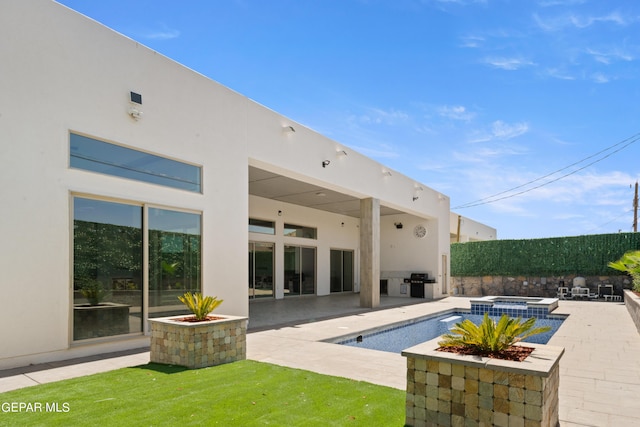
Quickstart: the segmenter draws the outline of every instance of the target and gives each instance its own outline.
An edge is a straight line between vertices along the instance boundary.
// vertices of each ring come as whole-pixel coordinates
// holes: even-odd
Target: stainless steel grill
[[[435,279],[428,279],[428,273],[412,273],[410,277],[409,281],[411,285],[410,294],[411,297],[421,298],[425,298],[425,283],[435,283]]]

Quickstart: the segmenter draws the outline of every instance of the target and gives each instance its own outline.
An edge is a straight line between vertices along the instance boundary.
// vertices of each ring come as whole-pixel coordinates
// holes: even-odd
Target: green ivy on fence
[[[477,276],[490,275],[513,276],[545,275],[558,276],[574,274],[584,276],[613,275],[626,274],[606,266],[608,262],[617,260],[627,251],[640,249],[640,233],[619,233],[615,234],[589,235],[582,236],[521,240],[497,240],[476,242],[458,243],[451,244],[451,276]]]

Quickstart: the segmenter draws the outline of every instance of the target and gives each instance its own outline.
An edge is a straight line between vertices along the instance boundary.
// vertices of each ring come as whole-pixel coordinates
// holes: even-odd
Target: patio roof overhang
[[[249,194],[256,196],[334,213],[360,218],[360,198],[275,173],[249,165]],[[400,214],[405,212],[386,206],[381,205],[380,210],[380,216]]]

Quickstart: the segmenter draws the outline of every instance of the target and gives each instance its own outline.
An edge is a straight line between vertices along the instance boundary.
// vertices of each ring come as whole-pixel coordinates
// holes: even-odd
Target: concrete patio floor
[[[336,295],[327,297],[258,301],[250,303],[250,318],[247,348],[249,359],[360,380],[401,389],[405,389],[406,363],[401,355],[338,345],[322,341],[330,338],[455,308],[469,308],[469,298],[452,297],[437,301],[382,297],[380,310],[360,309],[357,295]],[[570,315],[550,341],[550,345],[565,347],[566,351],[560,363],[560,419],[562,427],[583,426],[613,427],[624,426],[640,426],[640,405],[637,399],[640,394],[640,337],[623,303],[591,301],[561,301],[556,313]],[[143,349],[139,351],[35,366],[4,371],[0,371],[0,392],[28,386],[130,366],[149,363],[149,352]]]

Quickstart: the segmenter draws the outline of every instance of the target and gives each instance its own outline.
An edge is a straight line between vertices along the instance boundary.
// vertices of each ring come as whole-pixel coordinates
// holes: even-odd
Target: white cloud
[[[629,205],[631,204],[631,194],[626,183],[632,182],[633,178],[627,174],[617,171],[603,173],[593,172],[573,174],[556,181],[557,177],[551,177],[547,180],[530,185],[517,190],[516,193],[523,192],[513,199],[521,199],[521,203],[533,202],[535,203],[542,202],[566,204],[580,206],[623,206],[625,202]],[[531,181],[532,173],[527,176],[519,175],[522,182]],[[621,197],[622,194],[629,197]]]
[[[157,40],[166,40],[178,38],[182,33],[178,30],[168,28],[166,25],[162,24],[159,26],[163,27],[159,30],[151,30],[141,33],[140,37],[148,39]]]
[[[609,64],[615,60],[632,61],[635,59],[634,56],[628,53],[624,52],[617,48],[612,49],[608,51],[591,49],[591,48],[586,49],[586,53],[594,57],[595,60],[601,63],[605,64]]]
[[[475,116],[475,113],[469,111],[463,106],[442,106],[437,109],[439,115],[443,117],[455,120],[468,121],[472,120]]]
[[[569,17],[569,22],[578,28],[585,28],[590,26],[596,23],[605,22],[603,23],[610,22],[619,25],[623,26],[628,24],[627,20],[617,11],[603,16],[577,16],[573,15]]]
[[[467,142],[474,143],[486,142],[498,139],[499,140],[508,140],[523,135],[529,131],[529,126],[526,122],[522,122],[513,124],[508,124],[500,120],[492,122],[490,130],[474,131]]]
[[[561,30],[565,28],[570,27],[581,29],[587,28],[598,23],[612,23],[616,25],[623,26],[628,25],[634,21],[634,19],[628,19],[618,12],[614,11],[606,15],[598,16],[586,16],[573,14],[542,18],[540,15],[534,13],[533,18],[537,25],[543,30],[548,32]]]
[[[476,48],[480,47],[484,44],[486,40],[484,37],[480,36],[463,36],[465,37],[461,37],[461,42],[460,46],[466,48]]]
[[[586,3],[586,0],[544,0],[538,2],[538,5],[542,7],[563,6],[568,6],[573,5],[582,4]]]
[[[500,120],[498,120],[492,123],[492,130],[493,134],[496,138],[503,139],[509,139],[514,138],[528,132],[529,128],[528,123],[518,123],[511,125],[507,124]]]
[[[356,120],[362,123],[369,124],[379,124],[394,125],[406,122],[410,118],[409,114],[402,111],[393,109],[387,110],[376,108],[369,108],[367,113],[357,116],[352,116],[351,120]]]
[[[593,82],[602,84],[610,82],[610,78],[604,74],[599,72],[597,73],[593,73],[590,77]]]
[[[475,4],[486,4],[488,0],[432,0],[438,3],[443,3],[445,4],[450,3],[462,5]]]
[[[482,61],[485,63],[496,68],[510,71],[517,70],[524,67],[536,65],[536,64],[526,59],[520,58],[492,57],[494,58],[486,58]]]
[[[562,80],[575,80],[576,78],[572,75],[563,70],[561,70],[557,68],[549,68],[545,70],[545,74],[550,77]]]

